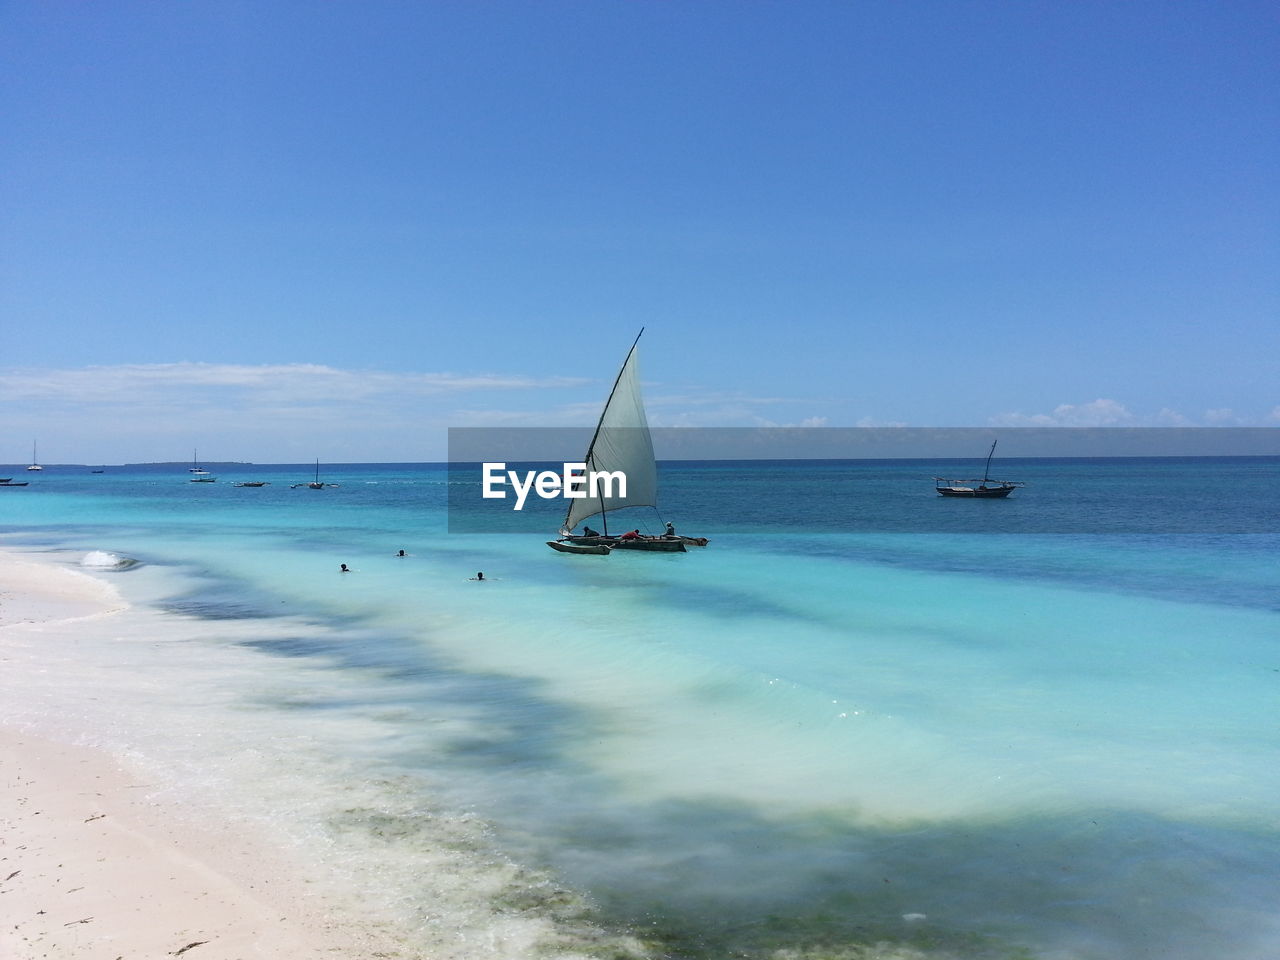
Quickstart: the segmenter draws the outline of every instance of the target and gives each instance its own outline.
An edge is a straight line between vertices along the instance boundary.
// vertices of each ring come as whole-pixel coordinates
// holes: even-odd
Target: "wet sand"
[[[189,958],[193,960],[272,958],[410,956],[385,943],[377,930],[334,906],[332,891],[306,875],[307,868],[243,824],[210,822],[207,813],[182,808],[153,794],[146,777],[124,758],[66,741],[64,729],[51,739],[46,731],[20,727],[0,700],[0,917],[0,956],[7,958]],[[115,616],[129,607],[109,583],[56,563],[0,552],[0,665],[30,658],[49,636],[83,628],[85,621]],[[21,697],[21,687],[9,686],[6,698]]]

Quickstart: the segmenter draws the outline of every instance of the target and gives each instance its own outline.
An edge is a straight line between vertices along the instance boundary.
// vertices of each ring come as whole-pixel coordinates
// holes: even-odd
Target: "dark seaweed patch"
[[[206,600],[179,600],[166,602],[160,606],[163,611],[193,618],[214,621],[265,619],[281,615],[249,603],[234,601]]]

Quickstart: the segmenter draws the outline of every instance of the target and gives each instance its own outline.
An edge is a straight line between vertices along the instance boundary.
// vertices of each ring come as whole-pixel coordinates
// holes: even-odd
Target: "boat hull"
[[[958,498],[1006,498],[1016,488],[1011,485],[994,486],[970,488],[962,487],[937,487],[937,492],[940,496]]]
[[[584,544],[562,541],[547,541],[547,545],[556,551],[573,554],[596,555],[609,555],[611,547],[605,543]]]
[[[619,537],[607,536],[597,536],[587,537],[570,535],[563,538],[560,542],[584,545],[590,545],[603,544],[611,547],[620,546],[627,550],[626,543],[632,543],[636,541],[622,541]],[[674,543],[685,546],[706,546],[709,542],[707,538],[679,536],[671,537],[661,536],[645,539],[639,542],[650,544],[656,541],[660,541],[670,544]],[[668,546],[666,547],[631,547],[631,549],[646,549],[660,551],[679,552],[680,546]]]
[[[618,549],[654,552],[686,552],[685,546],[680,538],[669,539],[663,538],[654,538],[648,539],[638,538],[636,539],[620,539],[613,544],[613,548]]]

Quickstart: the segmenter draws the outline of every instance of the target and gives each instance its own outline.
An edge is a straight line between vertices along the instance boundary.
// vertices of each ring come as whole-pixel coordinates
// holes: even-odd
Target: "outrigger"
[[[993,480],[989,476],[990,465],[997,441],[993,441],[986,463],[983,479],[957,480],[935,477],[935,489],[940,496],[959,498],[1006,498],[1017,487],[1024,486],[1024,482],[1016,481]]]

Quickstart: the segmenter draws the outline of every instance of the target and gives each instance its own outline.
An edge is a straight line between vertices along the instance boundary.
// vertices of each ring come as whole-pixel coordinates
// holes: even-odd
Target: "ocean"
[[[347,464],[321,467],[328,490],[291,489],[312,478],[313,465],[210,465],[218,483],[190,483],[184,466],[48,467],[25,488],[0,490],[0,542],[74,565],[95,550],[138,559],[129,570],[99,571],[135,603],[136,635],[103,627],[49,653],[49,671],[4,703],[5,721],[67,731],[154,770],[158,789],[268,828],[350,884],[414,955],[437,958],[558,956],[773,960],[940,958],[1259,960],[1280,954],[1280,457],[1002,460],[1001,471],[1028,482],[1006,501],[937,498],[931,477],[956,465],[925,461],[663,462],[663,515],[710,545],[681,554],[561,555],[546,548],[560,520],[554,507],[531,504],[531,531],[459,534],[448,491],[461,480],[446,464]],[[658,532],[651,510],[634,524]]]

